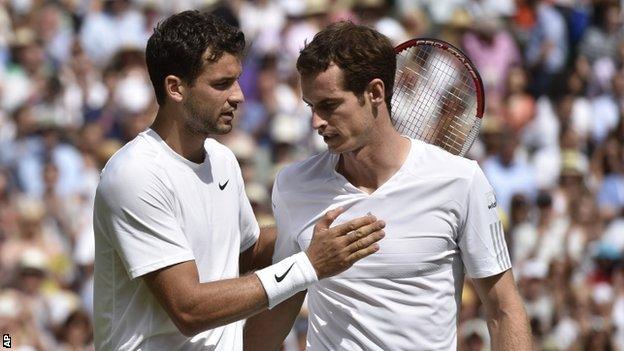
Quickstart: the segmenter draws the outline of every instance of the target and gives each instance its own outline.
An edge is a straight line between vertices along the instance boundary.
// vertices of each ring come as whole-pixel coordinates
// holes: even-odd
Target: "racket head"
[[[457,48],[442,40],[426,38],[408,40],[396,47],[397,65],[393,95],[391,119],[396,129],[403,134],[438,146],[456,155],[465,156],[474,142],[479,132],[485,104],[483,84],[475,65]]]

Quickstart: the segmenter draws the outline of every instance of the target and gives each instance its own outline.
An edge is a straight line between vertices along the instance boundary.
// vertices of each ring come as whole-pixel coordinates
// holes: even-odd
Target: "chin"
[[[232,125],[226,124],[220,124],[216,125],[188,126],[187,124],[187,130],[193,134],[202,136],[207,138],[211,135],[221,135],[229,133],[233,129]]]
[[[326,143],[327,148],[330,153],[335,154],[341,154],[347,151],[344,147],[340,147],[344,145],[331,145]]]
[[[215,127],[213,132],[211,133],[221,135],[229,133],[233,128],[233,126],[232,125],[228,123],[229,124],[220,124],[216,126]]]
[[[361,147],[353,144],[354,143],[343,142],[341,143],[337,143],[333,145],[328,144],[326,143],[329,152],[333,154],[343,154],[352,152],[356,152],[361,149]]]

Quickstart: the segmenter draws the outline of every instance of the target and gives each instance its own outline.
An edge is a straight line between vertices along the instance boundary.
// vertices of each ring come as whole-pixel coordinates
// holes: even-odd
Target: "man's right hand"
[[[355,262],[376,252],[379,248],[377,242],[386,235],[382,229],[386,226],[382,220],[378,220],[372,215],[357,218],[340,225],[330,228],[330,224],[345,210],[341,208],[337,208],[326,213],[315,225],[311,242],[306,252],[310,261],[315,269],[318,279],[321,279],[335,275],[351,267]]]

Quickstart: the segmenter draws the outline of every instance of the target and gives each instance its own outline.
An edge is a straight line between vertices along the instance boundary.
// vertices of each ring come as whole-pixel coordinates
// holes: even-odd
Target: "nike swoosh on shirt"
[[[229,183],[229,179],[222,185],[219,183],[218,185],[220,189],[220,190],[224,190],[228,183]]]
[[[294,265],[294,261],[286,271],[285,273],[284,273],[280,276],[274,275],[275,279],[278,283],[282,281],[286,276],[292,268]]]

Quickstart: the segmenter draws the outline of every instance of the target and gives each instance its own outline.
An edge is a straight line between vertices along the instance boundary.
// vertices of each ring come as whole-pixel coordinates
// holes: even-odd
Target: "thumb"
[[[317,223],[317,228],[321,230],[327,230],[337,217],[345,211],[346,210],[342,207],[338,207],[325,213],[325,214]]]

